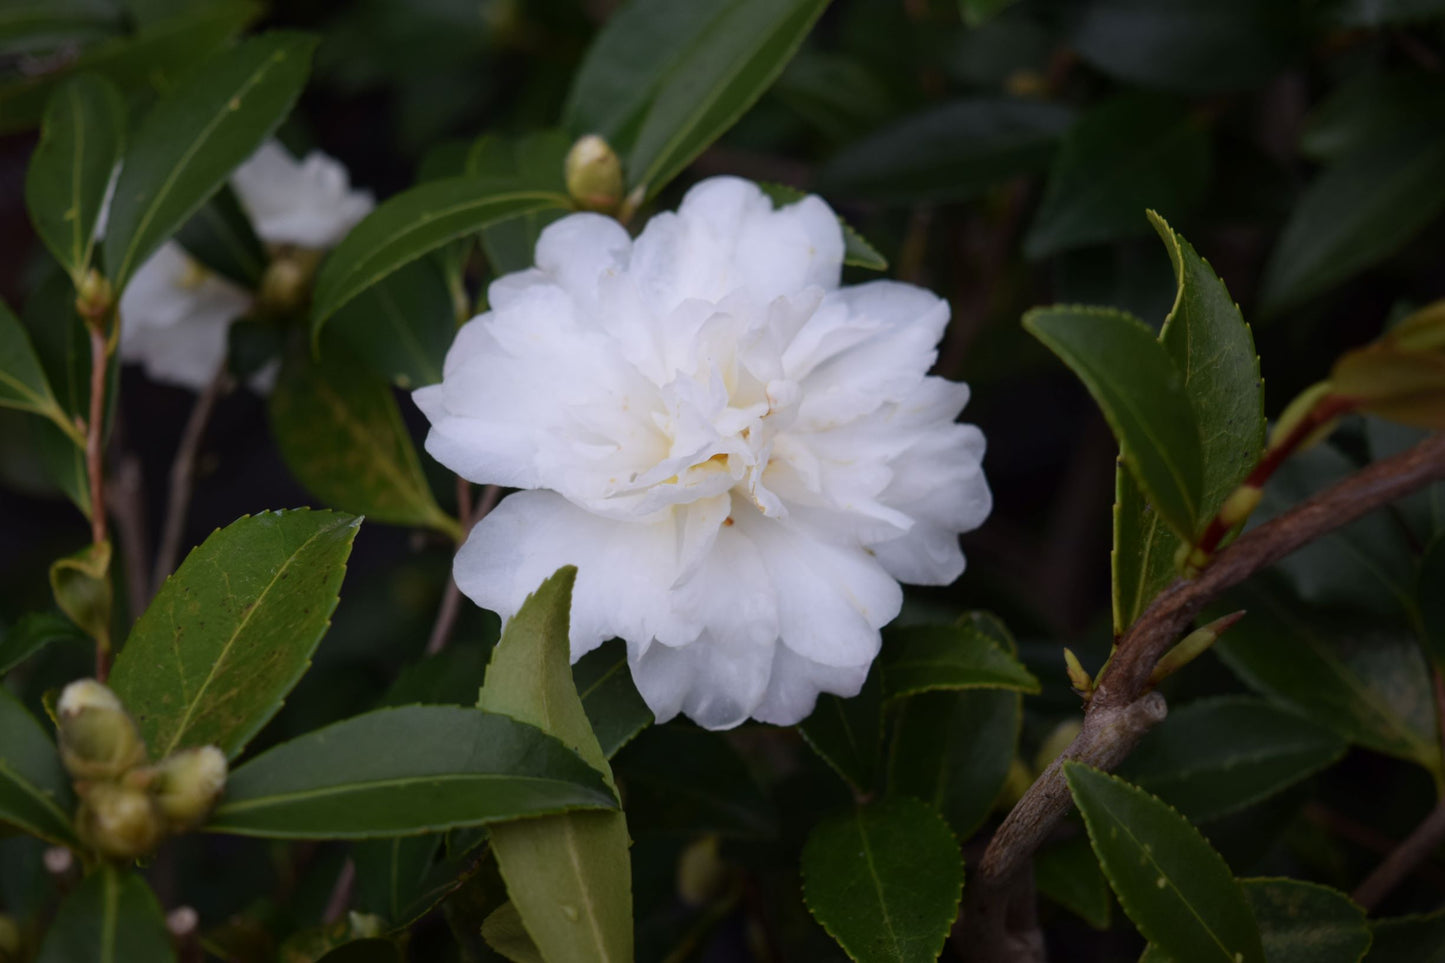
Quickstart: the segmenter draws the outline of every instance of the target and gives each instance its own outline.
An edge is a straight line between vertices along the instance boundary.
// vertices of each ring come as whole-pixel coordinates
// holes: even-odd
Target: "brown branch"
[[[329,925],[340,921],[350,907],[355,886],[357,872],[355,862],[349,858],[344,862],[323,913],[323,923]]]
[[[170,470],[168,500],[161,538],[150,583],[150,594],[158,591],[162,583],[176,568],[194,488],[195,466],[206,427],[218,401],[232,389],[233,381],[223,360],[219,368],[198,396],[185,426]]]
[[[107,540],[107,520],[104,487],[104,421],[108,352],[106,335],[100,328],[92,326],[90,332],[92,362],[91,371],[89,412],[86,427],[86,461],[91,507],[92,543],[99,544]]]
[[[1445,802],[1435,808],[1367,877],[1352,894],[1353,899],[1367,910],[1373,910],[1393,890],[1420,867],[1445,840]]]
[[[427,656],[435,655],[446,647],[461,609],[461,593],[453,575],[449,576],[437,617],[424,651]],[[457,476],[458,511],[462,534],[457,544],[458,549],[464,543],[473,526],[488,514],[495,506],[501,495],[500,486],[488,485],[484,487],[480,502],[473,512],[471,486],[467,479]]]
[[[1177,580],[1162,592],[1123,636],[1090,701],[1082,731],[1059,760],[1078,759],[1108,770],[1122,760],[1136,738],[1164,716],[1162,696],[1146,694],[1154,666],[1204,607],[1218,595],[1313,540],[1423,486],[1445,478],[1445,433],[1436,433],[1406,452],[1372,465],[1244,535],[1218,553],[1197,579]],[[994,836],[967,891],[967,941],[974,959],[993,962],[1028,958],[1008,955],[1007,905],[1016,895],[1013,884],[1069,805],[1068,791],[1058,765],[1051,765],[1022,796]]]

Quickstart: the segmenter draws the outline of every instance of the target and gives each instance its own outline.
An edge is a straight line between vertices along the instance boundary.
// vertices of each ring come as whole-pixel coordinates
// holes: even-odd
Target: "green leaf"
[[[1205,260],[1159,216],[1150,211],[1150,218],[1169,252],[1178,285],[1176,298],[1159,338],[1181,374],[1199,426],[1202,457],[1200,519],[1211,518],[1255,466],[1264,443],[1263,387],[1251,332],[1226,288]],[[1177,575],[1174,558],[1180,542],[1150,506],[1130,474],[1121,468],[1117,471],[1113,563],[1114,628],[1116,636],[1122,635],[1160,591]]]
[[[69,779],[62,766],[55,747],[48,734],[7,689],[0,687],[0,821],[13,824],[58,845],[77,845],[69,814],[75,807]]]
[[[136,720],[154,758],[162,758],[181,748],[216,744],[232,759],[280,708],[284,698],[305,671],[338,601],[338,591],[360,519],[334,512],[296,510],[245,517],[216,532],[189,554],[176,573],[168,578],[145,613],[140,617],[116,660],[109,682]]]
[[[627,822],[622,812],[565,814],[544,819],[506,823],[491,828],[491,845],[506,884],[509,898],[543,956],[548,959],[630,962],[633,958],[632,891]],[[505,626],[490,663],[478,706],[534,725],[561,741],[601,774],[609,788],[614,786],[611,771],[577,694],[570,666],[569,617],[576,568],[568,565],[542,583]]]
[[[562,124],[574,137],[594,133],[606,139],[620,155],[625,155],[647,110],[669,78],[699,40],[734,4],[734,0],[697,0],[683,4],[670,0],[629,0],[610,16],[592,43],[574,77],[563,111]]]
[[[312,339],[316,342],[327,319],[357,295],[404,266],[458,238],[478,232],[488,225],[529,213],[551,209],[571,209],[569,198],[556,192],[517,188],[511,181],[471,177],[457,177],[422,183],[386,201],[353,228],[323,263],[316,280],[311,317]]]
[[[749,838],[768,837],[776,831],[776,819],[772,805],[743,760],[720,734],[674,724],[649,727],[618,754],[614,767],[627,790],[627,812],[635,832],[693,835],[712,831],[723,836]]]
[[[288,467],[298,480],[322,502],[379,522],[430,527],[451,535],[458,533],[457,523],[438,508],[388,382],[365,367],[341,349],[330,346],[317,361],[299,337],[290,345],[275,387],[268,399],[268,416],[277,445]]]
[[[909,698],[896,709],[889,761],[889,792],[916,797],[929,803],[946,818],[959,839],[969,839],[989,815],[1004,786],[1016,752],[1022,720],[1022,699],[1019,692],[985,689],[968,691],[923,693]]]
[[[1445,911],[1438,911],[1433,914],[1376,920],[1371,924],[1372,946],[1363,963],[1445,963]]]
[[[0,86],[0,134],[24,129],[39,123],[49,98],[60,84],[84,72],[107,78],[124,91],[146,88],[164,89],[197,64],[205,62],[261,13],[261,6],[248,0],[212,0],[180,15],[147,25],[132,36],[103,41],[85,49],[61,70],[47,72]]]
[[[984,25],[1013,4],[1016,0],[959,0],[959,7],[960,13],[966,25],[972,28],[977,28]]]
[[[1347,745],[1338,735],[1290,711],[1248,697],[1223,697],[1196,702],[1170,712],[1165,721],[1145,735],[1120,769],[1120,775],[1178,808],[1192,822],[1207,822],[1243,809],[1272,795],[1338,761]]]
[[[860,692],[852,698],[843,698],[825,693],[819,697],[813,711],[797,728],[809,746],[855,790],[861,793],[874,790],[879,767],[883,724],[880,673],[871,670]]]
[[[443,842],[439,834],[420,835],[361,841],[353,845],[351,852],[356,868],[357,907],[359,911],[379,915],[394,929],[405,927],[446,895],[448,888],[434,890],[429,886],[431,870]]]
[[[1073,122],[1074,112],[1061,105],[1027,101],[978,99],[936,106],[893,123],[840,150],[821,170],[818,183],[821,193],[899,204],[968,199],[1007,179],[1046,171],[1060,138]]]
[[[140,961],[165,963],[176,958],[160,905],[146,883],[136,874],[103,864],[64,899],[50,926],[36,963],[117,963],[121,961]]]
[[[572,668],[574,684],[588,719],[605,757],[609,759],[653,722],[655,718],[633,683],[628,663],[625,644],[620,640],[613,640],[584,655]]]
[[[1217,642],[1215,648],[1226,663],[1248,686],[1297,710],[1355,744],[1418,763],[1434,773],[1440,768],[1438,739],[1428,667],[1415,639],[1404,631],[1380,625],[1375,618],[1349,619],[1335,611],[1323,619],[1312,609],[1277,593],[1254,588],[1242,591],[1230,601],[1248,609],[1248,615]]]
[[[6,53],[27,52],[47,52],[70,43],[80,44],[114,34],[120,26],[116,10],[108,3],[95,0],[11,0],[0,12],[0,46]]]
[[[233,189],[228,184],[224,185],[179,228],[174,238],[196,262],[247,289],[259,289],[269,257],[257,236]]]
[[[1059,843],[1044,846],[1034,859],[1034,880],[1041,894],[1058,903],[1099,931],[1110,929],[1113,914],[1109,886],[1086,836],[1080,835]]]
[[[1172,0],[1167,5],[1140,0],[1096,0],[1079,7],[1069,26],[1069,43],[1085,61],[1118,78],[1137,84],[1196,93],[1243,90],[1259,86],[1283,69],[1305,45],[1304,19],[1291,4],[1242,0]]]
[[[481,928],[482,935],[491,949],[513,963],[546,963],[546,959],[526,929],[521,916],[514,903],[507,901],[486,917]]]
[[[0,678],[44,648],[55,642],[79,642],[88,644],[90,640],[79,631],[71,621],[52,612],[28,613],[7,628],[0,640]]]
[[[42,125],[41,136],[28,167],[25,186],[26,205],[38,236],[78,285],[90,264],[96,223],[111,178],[124,146],[125,107],[114,85],[99,77],[87,75],[78,77],[57,89],[50,99]]]
[[[1427,548],[1419,562],[1417,600],[1420,612],[1421,634],[1426,654],[1437,672],[1445,672],[1445,593],[1440,590],[1445,584],[1445,537],[1437,537]],[[0,643],[1,651],[5,643]]]
[[[111,542],[102,542],[86,546],[74,553],[54,561],[49,570],[49,579],[56,606],[104,650],[110,650],[110,628],[113,616],[113,588],[111,574]]]
[[[1312,108],[1305,118],[1299,145],[1301,153],[1313,160],[1324,163],[1335,162],[1378,140],[1393,136],[1402,127],[1439,123],[1445,116],[1445,91],[1434,74],[1420,70],[1400,70],[1384,73],[1368,73],[1343,83]]]
[[[1031,260],[1043,258],[1069,249],[1145,233],[1144,210],[1155,209],[1174,219],[1190,213],[1203,198],[1210,171],[1209,139],[1199,119],[1170,98],[1136,95],[1109,101],[1087,112],[1066,136],[1052,166],[1045,194],[1024,241],[1024,251]]]
[[[514,137],[491,134],[479,138],[468,152],[467,173],[473,176],[503,180],[524,188],[566,195],[565,159],[573,141],[561,130],[545,130]],[[567,212],[556,207],[531,212],[486,226],[481,232],[481,242],[492,272],[499,275],[533,267],[535,249],[541,230]]]
[[[1039,681],[1016,660],[988,627],[976,621],[961,621],[954,625],[912,626],[891,631],[879,659],[883,698],[889,701],[929,691],[986,688],[1003,688],[1035,693],[1039,691]]]
[[[776,79],[828,4],[828,0],[733,0],[693,39],[660,82],[641,119],[637,137],[626,157],[625,168],[629,185],[641,189],[649,199],[681,172],[695,157],[733,125]],[[670,37],[666,42],[677,47]]]
[[[1359,963],[1371,944],[1371,935],[1363,909],[1342,893],[1321,885],[1283,878],[1239,879],[1240,886],[1258,925],[1267,963]],[[1140,963],[1170,963],[1174,959],[1152,944],[1141,958]]]
[[[84,437],[65,413],[53,392],[45,371],[24,327],[4,302],[0,300],[0,407],[8,407],[37,414],[49,420],[78,446],[84,446]]]
[[[106,271],[118,296],[134,272],[160,244],[176,232],[222,185],[232,170],[250,156],[290,112],[307,78],[315,38],[295,33],[273,32],[252,38],[208,62],[204,70],[156,103],[143,122],[128,147],[110,211],[104,246]]]
[[[887,270],[887,260],[855,229],[839,216],[838,221],[843,233],[845,245],[843,264],[878,271]],[[767,182],[758,185],[773,202],[775,208],[794,203],[809,195],[805,192],[782,184]]]
[[[1438,0],[1340,0],[1329,8],[1333,18],[1342,24],[1360,27],[1379,27],[1392,24],[1405,24],[1445,18],[1445,4]]]
[[[927,805],[912,799],[900,798],[864,806],[848,814],[827,819],[812,830],[802,854],[803,893],[811,913],[857,963],[908,963],[937,960],[957,913],[964,880],[964,868],[957,842],[945,821]]]
[[[1294,206],[1266,266],[1260,297],[1265,311],[1276,313],[1335,287],[1395,253],[1445,209],[1445,180],[1437,175],[1445,160],[1445,126],[1439,124],[1411,125],[1379,137],[1327,168],[1312,182]]]
[[[438,653],[403,668],[379,704],[377,708],[415,704],[428,704],[474,706],[490,652],[481,646],[454,643]]]
[[[361,360],[375,373],[399,388],[408,389],[441,382],[444,357],[457,331],[452,296],[441,268],[433,258],[424,258],[407,265],[366,290],[337,312],[329,328],[330,336]]]
[[[420,833],[541,816],[573,809],[614,809],[617,801],[603,777],[558,741],[535,728],[501,715],[453,706],[408,706],[374,711],[319,729],[263,753],[231,773],[222,802],[205,828],[209,831],[278,838],[374,838]]]
[[[1022,324],[1073,369],[1102,410],[1121,448],[1121,457],[1161,518],[1181,537],[1191,539],[1201,523],[1203,468],[1199,427],[1177,363],[1148,327],[1129,315],[1105,308],[1054,307],[1029,311]]]
[[[1141,933],[1179,963],[1266,963],[1259,931],[1242,891],[1224,861],[1192,825],[1164,803],[1120,779],[1076,762],[1065,762],[1063,769],[1075,802],[1083,816],[1094,851],[1120,903]]]

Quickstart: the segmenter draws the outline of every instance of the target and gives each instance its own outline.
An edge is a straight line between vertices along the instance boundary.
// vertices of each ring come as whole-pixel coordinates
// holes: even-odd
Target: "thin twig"
[[[194,488],[195,465],[208,423],[218,401],[232,389],[233,381],[224,361],[196,399],[184,429],[170,471],[168,498],[163,528],[150,585],[150,593],[158,591],[162,583],[176,568]]]
[[[1372,910],[1393,890],[1420,867],[1445,840],[1445,802],[1435,808],[1367,877],[1352,894],[1353,899],[1367,910]]]
[[[323,916],[323,924],[331,924],[343,919],[351,903],[356,879],[356,865],[352,859],[348,858],[343,865],[329,898]]]
[[[90,332],[92,363],[91,372],[89,413],[86,428],[86,462],[90,496],[92,541],[97,545],[107,541],[107,521],[104,486],[104,419],[108,356],[107,337],[98,327],[91,327]]]
[[[488,485],[483,488],[481,499],[473,511],[471,485],[465,478],[457,477],[458,512],[462,535],[457,544],[459,548],[465,541],[473,526],[488,514],[495,506],[501,495],[500,486]],[[448,642],[461,609],[461,592],[453,576],[449,576],[437,617],[424,651],[427,656],[435,655],[443,650]]]
[[[1128,754],[1116,750],[1163,717],[1163,697],[1146,694],[1154,666],[1204,607],[1218,595],[1313,540],[1421,487],[1445,478],[1445,434],[1437,433],[1405,452],[1372,465],[1244,535],[1218,553],[1197,579],[1176,581],[1163,591],[1124,634],[1090,701],[1082,731],[1059,760],[1080,759],[1107,770]],[[1004,929],[1010,898],[1020,898],[1012,885],[1069,805],[1069,795],[1059,765],[1051,765],[1028,789],[996,832],[967,890],[966,941],[974,959],[992,962],[1023,959],[1009,954],[1010,934]]]

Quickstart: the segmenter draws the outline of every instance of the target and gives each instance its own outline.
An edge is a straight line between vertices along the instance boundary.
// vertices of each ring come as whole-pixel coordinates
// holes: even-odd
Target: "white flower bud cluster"
[[[133,859],[153,851],[167,834],[189,830],[202,823],[224,789],[228,766],[224,754],[213,745],[182,750],[153,765],[146,765],[146,749],[135,724],[114,692],[98,681],[87,679],[68,684],[56,706],[61,757],[81,799],[76,825],[83,840],[109,859]]]

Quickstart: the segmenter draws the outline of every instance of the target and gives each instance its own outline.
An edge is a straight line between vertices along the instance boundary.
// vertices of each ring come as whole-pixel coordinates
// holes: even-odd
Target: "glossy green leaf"
[[[1106,930],[1111,926],[1113,905],[1109,886],[1086,836],[1078,835],[1064,841],[1047,845],[1040,849],[1034,860],[1034,880],[1040,894],[1064,907],[1098,930]]]
[[[892,95],[883,81],[861,58],[839,51],[824,51],[803,47],[790,61],[770,91],[770,98],[784,104],[829,142],[847,144],[890,120],[896,109]]]
[[[1076,373],[1102,410],[1121,447],[1121,458],[1163,521],[1181,537],[1192,538],[1202,521],[1203,462],[1199,426],[1178,364],[1149,328],[1130,315],[1108,309],[1056,307],[1032,310],[1024,316],[1023,325],[1056,354]]]
[[[69,820],[74,801],[69,779],[62,766],[54,744],[45,730],[7,689],[0,687],[0,822],[13,824],[58,845],[75,845],[75,836]]]
[[[491,949],[513,963],[546,963],[546,959],[526,929],[521,916],[515,904],[508,900],[486,917],[481,928],[481,934]]]
[[[838,221],[843,233],[845,246],[843,264],[879,271],[886,270],[888,265],[887,260],[856,230],[840,217]],[[773,200],[775,208],[794,203],[807,196],[807,193],[785,185],[774,183],[763,183],[758,186]]]
[[[114,594],[111,570],[112,550],[111,542],[103,542],[84,546],[78,551],[53,562],[49,570],[49,579],[54,600],[58,608],[88,636],[106,649],[110,649],[110,628],[112,623]]]
[[[654,717],[634,684],[628,664],[625,644],[619,639],[601,645],[577,661],[572,669],[575,686],[586,715],[605,757],[609,759],[653,722]]]
[[[1079,763],[1067,762],[1063,767],[1073,798],[1085,821],[1092,846],[1119,902],[1141,933],[1179,963],[1266,963],[1260,934],[1242,890],[1222,858],[1184,818],[1161,801],[1122,780]]]
[[[454,535],[457,523],[437,507],[389,383],[337,346],[329,345],[318,361],[298,338],[289,348],[268,403],[269,421],[281,455],[296,478],[322,502],[382,523],[429,527]]]
[[[1363,910],[1344,894],[1321,885],[1285,878],[1239,879],[1240,886],[1258,925],[1267,963],[1360,963],[1371,943],[1370,929]],[[1174,959],[1152,944],[1139,963],[1170,963]]]
[[[798,731],[813,750],[857,792],[866,793],[875,788],[881,756],[883,720],[880,673],[870,672],[860,692],[855,697],[845,698],[829,694],[820,695],[813,711],[798,727]]]
[[[438,653],[403,668],[379,704],[377,708],[415,704],[429,704],[474,706],[490,652],[482,646],[453,643]]]
[[[513,137],[491,134],[479,138],[467,154],[467,173],[472,176],[503,179],[520,187],[563,195],[567,194],[564,171],[566,157],[573,140],[560,130],[544,130]],[[549,208],[530,212],[486,226],[481,232],[482,247],[492,273],[499,275],[533,267],[536,246],[541,230],[567,212],[559,208]]]
[[[1069,21],[1069,43],[1087,62],[1120,79],[1139,84],[1196,93],[1246,89],[1259,86],[1286,67],[1307,39],[1296,5],[1255,0],[1172,0],[1160,4],[1147,0],[1096,0],[1079,6]]]
[[[160,904],[145,882],[136,874],[104,864],[64,898],[49,928],[36,963],[118,963],[122,961],[145,961],[149,963],[168,963],[176,958]]]
[[[1297,714],[1254,698],[1223,697],[1201,701],[1172,710],[1165,721],[1146,734],[1119,770],[1120,775],[1179,809],[1192,822],[1207,822],[1259,802],[1337,761],[1344,753],[1347,744],[1338,735]]]
[[[103,0],[11,0],[0,12],[0,49],[8,53],[48,51],[58,46],[83,43],[114,34],[121,25],[115,9]]]
[[[53,423],[78,445],[83,445],[83,437],[61,408],[25,328],[4,303],[0,300],[0,407],[8,407],[40,415]]]
[[[1263,387],[1251,332],[1226,288],[1206,261],[1160,217],[1150,211],[1150,219],[1163,240],[1175,270],[1178,293],[1159,338],[1181,374],[1199,426],[1202,457],[1200,519],[1212,517],[1253,468],[1264,444]],[[1121,467],[1117,472],[1114,522],[1113,587],[1115,635],[1122,635],[1157,594],[1177,575],[1174,557],[1181,541],[1160,519],[1128,472]]]
[[[42,124],[41,135],[28,167],[25,186],[26,205],[39,238],[78,284],[90,264],[96,223],[111,178],[124,146],[125,108],[118,91],[105,79],[85,74],[62,85],[52,96]]]
[[[1022,697],[1017,691],[980,689],[971,691],[922,693],[906,700],[896,709],[889,759],[889,791],[927,801],[944,816],[960,839],[969,839],[987,818],[1002,790],[1017,749],[1022,717]]]
[[[363,838],[397,836],[535,817],[575,809],[613,809],[617,801],[602,776],[558,741],[535,728],[501,715],[453,706],[409,706],[375,711],[322,728],[266,751],[232,772],[224,798],[206,827],[208,831],[281,838]]]
[[[857,963],[910,963],[937,960],[957,913],[964,880],[964,868],[957,842],[945,821],[929,806],[912,799],[900,798],[867,805],[847,814],[826,819],[813,829],[802,852],[803,895],[814,917]]]
[[[670,75],[686,57],[689,50],[733,5],[733,0],[697,0],[683,4],[670,0],[632,0],[619,6],[595,37],[572,81],[561,123],[574,137],[590,133],[601,135],[623,156],[634,140],[644,115]]]
[[[351,852],[356,868],[356,904],[359,911],[376,914],[386,920],[392,929],[406,926],[445,896],[450,888],[431,886],[431,874],[436,857],[442,846],[442,836],[437,834],[420,835],[361,841],[353,845]]]
[[[602,813],[569,813],[544,819],[507,823],[491,827],[491,846],[506,882],[509,898],[545,959],[629,962],[633,959],[632,891],[627,822],[622,812]],[[490,663],[478,706],[534,725],[558,739],[599,772],[609,787],[614,785],[610,769],[578,696],[570,666],[569,617],[576,568],[568,565],[542,583],[505,626]]]
[[[1051,168],[1046,192],[1024,241],[1024,252],[1036,260],[1069,249],[1144,233],[1148,225],[1143,212],[1151,208],[1170,218],[1180,218],[1191,212],[1203,198],[1211,167],[1209,139],[1199,119],[1172,99],[1136,95],[1109,101],[1088,111],[1065,136]]]
[[[458,238],[478,232],[488,225],[537,211],[571,208],[567,196],[550,191],[520,189],[508,181],[469,177],[456,177],[423,183],[387,200],[357,225],[328,256],[317,276],[310,323],[313,341],[318,340],[323,324],[342,306],[395,271]]]
[[[1331,289],[1394,254],[1445,209],[1445,180],[1437,175],[1445,159],[1445,127],[1438,123],[1422,127],[1414,124],[1381,136],[1330,166],[1311,183],[1295,205],[1269,258],[1260,295],[1265,311],[1278,312]]]
[[[233,189],[228,185],[224,185],[179,228],[174,238],[199,264],[248,289],[258,289],[268,262],[268,257]]]
[[[1229,667],[1249,686],[1289,706],[1354,743],[1437,770],[1440,756],[1428,668],[1416,640],[1407,631],[1380,624],[1373,617],[1350,619],[1335,611],[1323,618],[1281,593],[1252,588],[1232,597],[1231,602],[1246,608],[1249,614],[1214,646]]]
[[[307,78],[316,39],[299,33],[273,32],[254,37],[211,60],[203,71],[156,103],[129,143],[112,204],[104,243],[105,270],[118,294],[148,256],[178,229],[219,189],[233,169],[249,157],[290,112]]]
[[[627,792],[626,807],[634,832],[662,833],[690,836],[707,831],[733,837],[752,838],[771,836],[777,827],[772,805],[743,760],[721,734],[675,725],[661,725],[647,728],[617,755],[613,766]]]
[[[819,190],[827,196],[854,197],[896,204],[968,199],[1007,179],[1046,171],[1060,139],[1074,120],[1073,111],[1061,105],[1017,100],[967,100],[934,107],[897,121],[843,148],[825,165],[819,176]]]
[[[886,701],[930,691],[948,689],[1003,688],[1035,693],[1039,691],[1039,681],[1016,660],[987,628],[971,621],[964,621],[954,625],[910,626],[890,632],[879,660],[883,696]]]
[[[206,61],[261,13],[260,5],[246,0],[213,0],[170,18],[148,24],[133,35],[106,40],[85,49],[63,68],[0,85],[0,134],[31,127],[40,122],[48,100],[58,86],[78,74],[89,73],[107,78],[124,91],[139,89],[164,89],[197,64]]]
[[[1445,963],[1445,910],[1426,915],[1375,920],[1371,927],[1373,943],[1363,963]]]
[[[176,573],[168,578],[134,628],[116,660],[109,682],[136,720],[154,758],[162,758],[183,747],[217,745],[232,759],[275,713],[308,666],[312,653],[328,626],[360,519],[334,512],[296,510],[247,516],[216,532],[188,555]]]
[[[1445,117],[1445,88],[1432,73],[1419,70],[1400,70],[1383,73],[1367,73],[1343,83],[1310,109],[1300,134],[1300,152],[1313,160],[1326,163],[1338,161],[1380,139],[1391,137],[1402,128],[1441,122]]]
[[[655,195],[709,145],[731,127],[779,75],[827,5],[828,0],[731,0],[684,51],[661,81],[641,120],[637,136],[626,156],[624,166],[629,186],[640,187],[648,198]]]
[[[8,627],[0,638],[0,677],[49,645],[59,642],[78,642],[89,643],[89,639],[81,633],[70,620],[52,612],[29,613]]]

